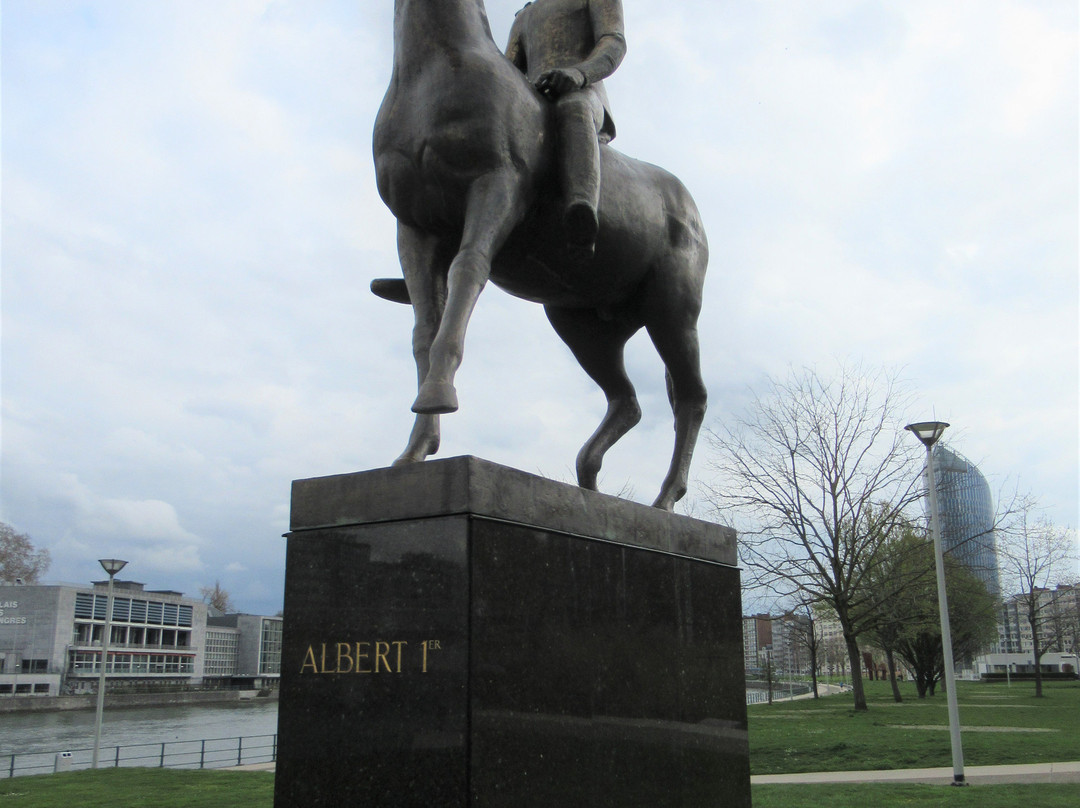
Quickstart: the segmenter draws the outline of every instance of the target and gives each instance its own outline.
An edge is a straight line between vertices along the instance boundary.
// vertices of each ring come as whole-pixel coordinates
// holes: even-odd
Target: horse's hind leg
[[[430,367],[430,349],[440,322],[446,294],[446,268],[450,258],[441,255],[438,239],[417,229],[398,223],[398,247],[399,257],[414,312],[413,352],[417,370],[418,386],[423,384]],[[395,461],[394,465],[418,462],[437,452],[440,444],[440,427],[438,414],[417,414],[406,449]]]
[[[641,412],[634,389],[625,372],[623,354],[625,343],[637,331],[639,326],[613,320],[602,320],[594,310],[562,308],[547,306],[545,310],[551,324],[570,349],[582,367],[604,392],[608,403],[607,411],[601,423],[579,452],[576,464],[578,483],[581,487],[596,490],[598,477],[605,452],[640,420]]]
[[[646,292],[646,328],[666,367],[668,388],[675,420],[675,443],[670,466],[654,506],[669,511],[686,493],[692,456],[707,405],[707,392],[701,376],[697,322],[701,301],[701,282],[675,283],[675,279],[693,269],[693,264],[685,264],[669,272],[655,273],[656,280]],[[698,279],[704,279],[704,261]]]

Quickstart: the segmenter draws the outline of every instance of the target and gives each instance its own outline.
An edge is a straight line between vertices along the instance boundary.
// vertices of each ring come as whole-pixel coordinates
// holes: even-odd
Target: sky
[[[393,218],[375,192],[370,132],[392,68],[393,2],[383,0],[2,0],[0,330],[0,517],[52,552],[48,581],[100,580],[99,557],[126,558],[125,578],[194,595],[219,580],[242,611],[271,614],[281,608],[291,480],[384,467],[403,451],[412,421],[411,311],[370,294],[370,279],[399,276]],[[1075,0],[783,0],[624,0],[628,53],[607,86],[618,131],[615,148],[678,174],[699,203],[712,250],[700,327],[710,426],[738,417],[770,378],[807,366],[828,376],[840,363],[896,369],[914,394],[908,421],[946,420],[950,445],[979,465],[994,489],[1016,485],[1037,495],[1057,525],[1080,526],[1078,436],[1078,12]],[[604,414],[604,399],[549,327],[541,309],[488,286],[475,309],[457,385],[462,409],[443,419],[442,458],[465,454],[571,482],[576,452]],[[661,364],[643,332],[628,347],[627,364],[644,409],[643,421],[607,455],[600,488],[650,503],[664,478],[673,439]],[[522,0],[488,0],[492,32],[501,47]],[[699,514],[709,451],[700,443],[687,508]]]

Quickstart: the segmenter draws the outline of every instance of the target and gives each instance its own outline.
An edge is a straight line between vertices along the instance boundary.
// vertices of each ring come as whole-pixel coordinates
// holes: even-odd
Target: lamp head
[[[111,577],[120,572],[125,567],[128,562],[123,560],[115,559],[100,559],[99,562],[104,570]]]
[[[929,449],[940,439],[946,429],[950,424],[943,422],[931,421],[929,422],[921,422],[907,425],[905,429],[914,433],[919,440]]]

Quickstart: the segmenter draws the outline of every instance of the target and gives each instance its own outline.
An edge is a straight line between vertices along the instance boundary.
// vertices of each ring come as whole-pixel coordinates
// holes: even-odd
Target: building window
[[[281,665],[282,633],[283,621],[276,619],[263,619],[262,624],[262,631],[260,652],[259,671],[260,675],[280,675]]]
[[[47,683],[36,683],[34,686],[34,693],[38,695],[48,695],[50,691],[50,685]]]
[[[106,673],[118,675],[136,675],[173,673],[194,674],[194,658],[188,655],[170,654],[110,653]],[[71,652],[70,657],[70,673],[86,675],[99,672],[100,653],[90,652]]]
[[[130,622],[135,623],[145,623],[147,616],[147,602],[143,600],[133,600],[131,606]]]
[[[126,598],[115,598],[113,606],[113,615],[112,620],[115,622],[129,622],[130,618],[130,614],[131,600]]]
[[[48,669],[48,659],[22,659],[21,673],[47,673]]]
[[[76,618],[92,619],[92,596],[84,593],[77,593],[76,596],[74,613]]]
[[[204,676],[213,677],[222,677],[235,676],[237,672],[237,661],[239,642],[239,637],[238,633],[208,630],[205,639],[204,668]]]

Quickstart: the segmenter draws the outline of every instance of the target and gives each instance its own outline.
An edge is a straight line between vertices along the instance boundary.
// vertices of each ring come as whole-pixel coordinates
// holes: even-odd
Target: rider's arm
[[[593,49],[586,60],[576,66],[585,78],[587,84],[595,83],[609,77],[620,64],[626,52],[622,5],[621,0],[589,0],[589,9],[594,35],[596,40]]]

